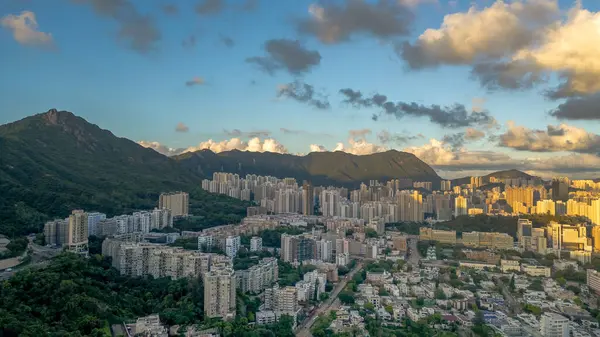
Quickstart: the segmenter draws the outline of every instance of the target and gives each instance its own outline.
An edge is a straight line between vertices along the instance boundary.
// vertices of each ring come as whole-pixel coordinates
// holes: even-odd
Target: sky
[[[436,169],[441,177],[453,178],[515,168],[544,177],[600,178],[600,2],[595,0],[570,1],[542,0],[503,1],[483,0],[293,0],[1,0],[0,9],[0,125],[54,108],[70,111],[103,128],[167,155],[202,149],[264,151],[304,155],[316,151],[341,151],[361,155],[394,149],[413,153]]]

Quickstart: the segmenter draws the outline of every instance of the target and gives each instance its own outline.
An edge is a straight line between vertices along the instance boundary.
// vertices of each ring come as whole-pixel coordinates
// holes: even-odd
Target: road
[[[5,280],[11,278],[18,270],[26,268],[37,267],[37,268],[47,266],[48,260],[62,252],[62,249],[55,248],[51,248],[38,245],[33,242],[31,237],[29,237],[29,241],[28,250],[31,250],[30,257],[31,255],[31,262],[27,265],[20,268],[18,266],[11,271],[0,272],[0,280]],[[24,258],[28,252],[26,251],[23,256]]]
[[[305,337],[312,336],[310,329],[314,323],[318,315],[331,309],[333,304],[337,302],[337,297],[340,292],[344,289],[348,282],[358,271],[362,270],[363,266],[363,262],[361,260],[336,286],[330,294],[330,298],[317,307],[304,321],[304,322],[299,325],[296,330],[296,336]]]

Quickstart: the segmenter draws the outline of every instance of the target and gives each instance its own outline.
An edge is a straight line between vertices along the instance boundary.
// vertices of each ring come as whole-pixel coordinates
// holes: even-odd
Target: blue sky
[[[559,114],[560,120],[548,113],[564,103],[598,100],[596,81],[579,81],[582,73],[594,76],[600,71],[587,61],[599,58],[598,50],[580,48],[582,42],[552,43],[576,30],[588,38],[589,46],[600,41],[600,32],[570,19],[580,14],[579,22],[600,23],[600,3],[588,0],[578,9],[573,1],[554,1],[550,0],[522,1],[520,7],[508,0],[503,7],[491,0],[464,1],[403,0],[388,0],[387,6],[398,13],[396,17],[377,12],[378,1],[364,1],[360,16],[371,7],[373,15],[347,22],[352,1],[336,0],[313,5],[314,1],[228,0],[161,1],[113,0],[98,5],[99,0],[10,0],[0,3],[0,75],[0,124],[52,109],[68,110],[118,135],[137,141],[157,142],[169,148],[192,148],[211,139],[213,144],[237,137],[242,143],[224,143],[212,149],[221,150],[232,144],[243,147],[255,131],[262,131],[260,143],[273,138],[279,146],[268,148],[291,153],[308,153],[311,144],[333,151],[339,141],[349,153],[364,154],[393,148],[413,152],[449,176],[514,167],[547,176],[558,174],[596,177],[597,154],[600,150],[600,112],[574,104]],[[527,55],[528,66],[543,79],[530,86],[486,88],[473,72],[475,65],[488,62],[521,66],[525,63],[515,55]],[[450,106],[461,103],[471,115],[474,100],[483,101],[475,111],[493,117],[495,124],[465,122],[460,128],[431,120],[431,105]],[[383,109],[364,100],[352,102],[338,91],[346,88],[361,92],[364,99],[380,93],[395,104],[416,102],[420,109],[409,114],[403,109],[371,119]],[[271,40],[295,43],[299,49],[288,50],[279,69],[271,75],[246,59],[269,56],[266,44]],[[418,38],[428,29],[436,29],[438,34],[465,39],[451,56],[440,40],[424,44]],[[329,109],[320,109],[293,97],[303,93],[288,90],[295,81],[314,89],[314,99],[328,102]],[[289,70],[296,52],[307,51],[321,55],[316,65],[301,65],[301,71]],[[553,48],[581,51],[578,59],[570,63],[548,60]],[[518,20],[514,28],[501,24],[495,36],[482,36],[481,27],[494,31],[494,14]],[[118,38],[122,27],[131,28],[144,46],[132,46],[132,38]],[[557,89],[566,80],[569,93],[550,100],[544,92]],[[420,55],[412,61],[401,53],[403,42]],[[24,13],[33,13],[38,27],[23,26]],[[440,30],[443,21],[455,17],[460,24],[452,29]],[[542,2],[548,9],[548,18],[533,17],[528,9],[538,14]],[[325,22],[308,12],[312,5],[325,13]],[[566,124],[554,133],[548,131],[547,125]],[[518,70],[520,80],[532,74],[531,70]],[[204,83],[190,86],[185,83],[199,77]],[[176,132],[177,123],[184,123],[188,132]],[[536,37],[524,43],[522,36],[533,32]],[[198,13],[196,7],[205,3],[208,13]],[[300,30],[299,20],[315,31]],[[296,130],[295,134],[282,132],[281,128]],[[242,9],[247,4],[257,5],[252,10]],[[337,32],[330,41],[322,36]],[[458,143],[445,136],[457,135]],[[156,35],[147,35],[149,26]],[[476,42],[485,39],[484,48]]]

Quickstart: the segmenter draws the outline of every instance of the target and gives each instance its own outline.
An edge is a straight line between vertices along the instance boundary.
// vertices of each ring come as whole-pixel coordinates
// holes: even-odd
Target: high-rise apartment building
[[[552,181],[552,200],[557,201],[561,201],[566,202],[569,198],[569,192],[570,180],[565,177],[555,177]]]
[[[423,203],[423,196],[417,191],[402,191],[397,194],[397,198],[399,209],[399,216],[401,221],[412,221],[416,222],[424,220]]]
[[[67,240],[64,244],[68,250],[79,254],[88,255],[88,214],[81,210],[74,210],[68,219],[67,230]]]
[[[313,187],[310,183],[305,181],[303,185],[302,198],[302,213],[305,215],[313,215],[314,213],[314,191]]]
[[[278,263],[276,258],[264,258],[256,265],[244,270],[237,270],[236,272],[237,288],[244,292],[260,293],[265,289],[278,281]]]
[[[276,312],[280,314],[286,314],[295,317],[300,309],[298,303],[297,293],[297,289],[292,286],[288,286],[281,289],[277,284],[273,288],[265,289],[265,299],[264,304],[265,310],[271,310]]]
[[[441,183],[441,191],[451,191],[452,189],[452,182],[449,180],[442,180]]]
[[[459,196],[455,198],[455,217],[466,215],[468,215],[468,201],[465,197],[461,196]]]
[[[517,238],[520,248],[527,250],[531,250],[532,242],[532,224],[531,220],[525,219],[518,219],[517,228]]]
[[[600,294],[600,273],[597,271],[593,269],[587,269],[586,272],[586,283],[590,290],[591,290],[597,294]]]
[[[241,239],[240,236],[228,236],[225,241],[225,252],[228,257],[235,258],[239,249],[241,243]]]
[[[97,229],[98,223],[99,223],[104,220],[106,220],[106,214],[95,212],[91,213],[88,213],[88,233],[90,236],[93,235],[97,235],[98,230]]]
[[[554,313],[550,312],[546,312],[542,314],[540,322],[540,332],[542,336],[547,337],[569,337],[569,324],[570,320],[564,316]]]
[[[232,319],[235,317],[236,301],[236,277],[232,268],[216,268],[204,274],[204,309],[205,317],[211,318],[216,317],[220,317],[224,319]]]
[[[52,221],[47,222],[44,227],[44,232],[45,240],[47,245],[51,245],[62,246],[67,242],[68,238],[68,220],[57,219]]]
[[[250,241],[250,251],[253,252],[258,251],[262,251],[262,238],[260,237],[252,237]]]
[[[470,183],[473,188],[477,188],[483,186],[483,177],[477,176],[472,176],[470,179]]]
[[[159,198],[159,209],[169,209],[173,217],[184,216],[188,216],[189,212],[189,197],[188,193],[182,192],[173,192],[169,193],[162,193]]]

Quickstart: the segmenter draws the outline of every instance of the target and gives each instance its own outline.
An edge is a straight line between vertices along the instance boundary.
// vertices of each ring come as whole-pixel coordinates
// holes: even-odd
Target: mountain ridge
[[[349,187],[357,187],[360,183],[375,179],[381,181],[399,178],[410,178],[416,181],[431,181],[437,185],[441,179],[433,169],[414,155],[410,153],[394,150],[366,155],[354,155],[342,151],[328,152],[314,152],[301,156],[290,154],[283,154],[268,152],[255,152],[235,150],[216,153],[209,150],[194,151],[172,157],[186,167],[201,175],[210,176],[215,172],[223,171],[242,175],[251,174],[269,175],[279,177],[293,177],[299,181],[308,180],[315,185],[332,185],[336,184]]]
[[[0,200],[0,233],[12,235],[38,231],[43,221],[53,217],[65,217],[73,209],[83,209],[102,212],[112,215],[123,214],[142,209],[151,209],[156,207],[159,193],[176,190],[191,191],[198,189],[201,176],[184,168],[175,161],[126,138],[119,137],[69,112],[52,109],[45,113],[37,114],[12,123],[0,125],[0,190],[4,192]],[[243,202],[234,199],[228,200],[201,191],[195,195],[214,205],[224,202],[242,206]]]

